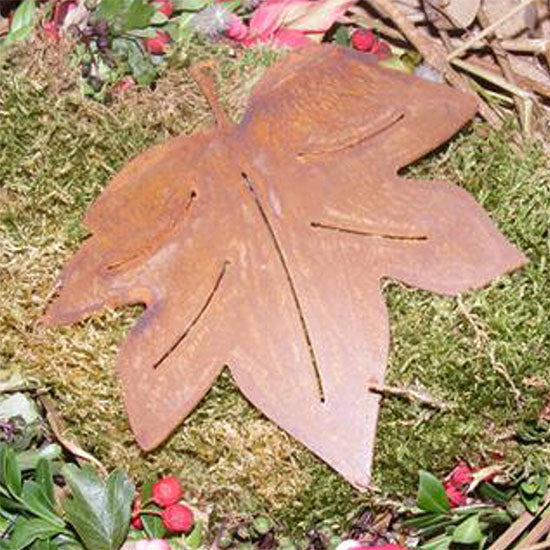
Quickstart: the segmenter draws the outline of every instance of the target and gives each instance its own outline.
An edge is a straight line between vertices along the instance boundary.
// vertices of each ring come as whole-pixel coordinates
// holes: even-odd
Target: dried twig
[[[40,395],[39,399],[46,412],[46,418],[58,442],[78,459],[90,462],[95,465],[103,476],[107,477],[107,470],[99,460],[84,450],[76,443],[65,436],[66,429],[64,424],[51,399],[45,395]]]
[[[478,111],[485,120],[495,128],[499,128],[502,123],[497,113],[494,112],[493,109],[479,98],[478,99]],[[451,50],[451,41],[446,31],[440,28],[439,33],[443,43],[448,52]],[[467,78],[463,75],[457,73],[464,83],[466,88],[472,91],[476,92],[475,83]]]
[[[446,411],[452,409],[454,407],[444,402],[435,399],[423,392],[407,388],[396,386],[390,386],[373,384],[368,387],[368,390],[383,395],[390,395],[404,398],[410,401],[414,401],[419,402],[436,409]]]
[[[459,89],[468,92],[472,93],[471,86],[451,66],[447,60],[447,55],[444,48],[439,44],[418,31],[412,22],[405,16],[400,11],[392,0],[372,0],[372,3],[389,16],[395,24],[429,64],[442,73],[450,84]],[[497,128],[501,126],[501,121],[497,116],[483,101],[478,95],[477,97],[478,111],[492,126]]]
[[[506,14],[490,25],[466,41],[454,51],[450,53],[447,59],[449,61],[464,53],[472,46],[495,31],[498,27],[524,9],[536,0],[523,0],[523,2],[511,10]]]
[[[509,60],[508,55],[504,49],[500,44],[498,40],[494,40],[494,38],[489,38],[488,42],[497,62],[500,67],[505,78],[512,84],[517,86],[517,82]],[[531,121],[528,115],[531,112],[526,104],[530,99],[521,100],[518,95],[513,95],[514,104],[518,113],[524,132],[527,137],[531,137]],[[490,22],[482,6],[478,12],[477,17],[480,24],[485,29],[490,26]]]
[[[508,384],[514,395],[517,407],[520,408],[522,404],[521,397],[521,393],[516,386],[509,373],[505,366],[501,363],[496,360],[494,347],[490,347],[488,354],[490,363],[493,369],[497,373],[501,374]]]
[[[405,38],[402,33],[395,29],[386,25],[378,19],[376,19],[369,15],[367,11],[358,5],[356,5],[349,8],[349,12],[354,15],[347,19],[352,19],[357,23],[367,28],[372,28],[381,34],[389,38],[402,41],[406,39]]]

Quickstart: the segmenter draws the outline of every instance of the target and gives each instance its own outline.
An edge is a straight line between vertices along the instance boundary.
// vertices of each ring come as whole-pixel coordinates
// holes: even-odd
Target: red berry
[[[380,41],[376,41],[370,51],[370,53],[374,54],[380,61],[388,59],[392,57],[392,53],[390,47],[386,42]]]
[[[145,49],[150,53],[156,55],[161,55],[165,53],[165,48],[166,44],[170,41],[170,36],[162,31],[158,30],[157,29],[155,38],[151,39],[145,39],[143,42]]]
[[[353,32],[351,36],[351,44],[354,49],[361,51],[366,52],[370,51],[376,42],[376,38],[374,33],[372,30],[358,29]]]
[[[156,504],[162,507],[170,506],[177,503],[183,496],[183,489],[181,486],[180,480],[174,476],[169,476],[162,478],[152,485],[152,498]]]
[[[168,0],[154,0],[154,2],[157,6],[157,12],[159,12],[163,14],[168,18],[170,18],[173,12],[173,7],[172,3]]]
[[[131,525],[134,529],[141,530],[143,529],[143,524],[140,516],[141,508],[141,499],[138,494],[134,500],[132,507]]]
[[[166,508],[162,513],[162,520],[166,528],[172,533],[189,532],[191,529],[194,520],[193,513],[188,507],[181,504],[174,504]]]
[[[141,530],[144,528],[142,520],[140,515],[136,515],[131,517],[131,524],[133,528],[137,530]]]

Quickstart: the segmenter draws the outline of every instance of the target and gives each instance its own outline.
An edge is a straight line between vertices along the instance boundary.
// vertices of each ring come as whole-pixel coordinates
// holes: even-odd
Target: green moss
[[[313,522],[343,529],[352,514],[373,500],[374,493],[360,494],[295,441],[271,424],[242,397],[226,372],[179,431],[159,450],[143,456],[129,431],[113,369],[117,349],[140,309],[127,308],[95,316],[76,325],[47,331],[36,324],[60,268],[86,233],[79,222],[86,207],[127,159],[154,142],[179,132],[190,132],[211,117],[206,104],[184,68],[169,69],[154,91],[132,92],[108,108],[80,98],[74,89],[58,95],[46,74],[18,76],[15,68],[1,69],[0,168],[0,367],[21,368],[51,389],[71,433],[109,467],[126,465],[137,480],[168,471],[184,477],[190,497],[202,505],[214,505],[214,515],[237,518],[266,513],[291,533],[303,533]],[[459,456],[480,465],[498,455],[509,463],[545,459],[547,448],[519,446],[508,437],[517,422],[536,415],[549,391],[549,335],[546,319],[550,306],[548,283],[550,169],[541,149],[533,145],[518,155],[509,147],[509,134],[489,132],[482,126],[471,128],[407,172],[412,177],[444,177],[469,189],[488,210],[505,234],[530,257],[529,266],[482,289],[457,298],[444,298],[393,283],[384,283],[392,324],[393,341],[387,382],[414,385],[454,407],[448,412],[436,411],[395,398],[385,398],[382,404],[373,478],[382,495],[405,497],[414,494],[418,467],[441,473],[452,466]],[[220,64],[220,96],[235,118],[242,112],[251,84],[274,59],[268,52],[246,52],[242,56],[221,45],[187,55],[185,61],[216,55]]]

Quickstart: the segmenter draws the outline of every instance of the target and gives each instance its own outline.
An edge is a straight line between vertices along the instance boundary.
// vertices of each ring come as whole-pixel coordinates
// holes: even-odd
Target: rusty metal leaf
[[[151,450],[166,439],[203,397],[226,364],[243,393],[262,411],[358,487],[368,485],[379,398],[367,388],[382,384],[389,346],[389,327],[386,307],[379,288],[381,278],[390,277],[437,293],[452,294],[480,286],[525,262],[524,256],[508,243],[473,197],[458,187],[441,181],[407,180],[397,176],[398,170],[450,138],[475,113],[475,99],[451,88],[378,67],[369,56],[342,49],[318,46],[290,56],[267,73],[254,92],[243,120],[238,126],[223,122],[208,132],[173,139],[136,157],[114,179],[86,215],[85,222],[92,235],[63,270],[59,296],[49,305],[44,322],[69,324],[105,306],[142,302],[147,307],[120,350],[117,367],[132,428],[141,447]]]

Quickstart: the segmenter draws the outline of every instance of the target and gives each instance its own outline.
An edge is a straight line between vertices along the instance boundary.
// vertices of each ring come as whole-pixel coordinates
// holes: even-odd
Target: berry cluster
[[[356,29],[352,34],[350,39],[352,47],[357,50],[375,55],[380,60],[388,59],[392,57],[391,49],[387,43],[378,39],[374,32],[372,30],[360,29]]]
[[[131,524],[134,528],[139,530],[143,529],[143,523],[141,517],[144,514],[159,514],[166,529],[171,533],[188,533],[192,528],[194,521],[194,516],[192,510],[187,506],[179,502],[183,499],[184,492],[179,479],[174,476],[167,476],[156,481],[152,487],[152,495],[151,502],[162,508],[162,512],[157,512],[145,509],[148,503],[142,503],[139,497],[134,501]]]

